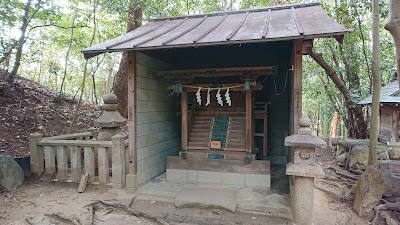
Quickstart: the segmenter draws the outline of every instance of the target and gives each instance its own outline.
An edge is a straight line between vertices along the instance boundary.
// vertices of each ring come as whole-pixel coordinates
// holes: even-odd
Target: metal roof
[[[319,3],[292,4],[291,5],[223,12],[212,13],[184,16],[167,17],[152,19],[147,23],[136,29],[119,37],[107,41],[85,49],[83,51],[85,58],[89,58],[105,52],[109,52],[133,50],[159,49],[221,45],[226,45],[238,43],[257,43],[296,39],[309,39],[321,37],[331,37],[329,36],[339,37],[349,32],[348,30],[330,18],[324,11]]]
[[[380,95],[380,103],[396,104],[400,104],[400,96],[396,96],[399,92],[399,85],[397,79],[389,83],[385,86],[381,88]],[[372,103],[372,95],[357,103],[360,105],[367,105]]]

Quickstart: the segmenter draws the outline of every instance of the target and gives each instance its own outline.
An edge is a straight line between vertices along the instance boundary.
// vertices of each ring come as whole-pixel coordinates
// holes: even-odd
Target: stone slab
[[[270,175],[266,175],[250,174],[245,174],[245,186],[248,187],[270,187]]]
[[[221,185],[231,185],[244,186],[245,184],[245,174],[231,173],[221,173]]]
[[[278,194],[264,188],[241,188],[237,193],[237,207],[242,210],[259,211],[264,212],[270,214],[282,214],[283,217],[291,217],[290,194]]]
[[[167,182],[178,183],[187,183],[188,179],[188,174],[187,170],[172,169],[168,169],[166,170]]]
[[[198,183],[216,184],[221,184],[221,173],[219,172],[201,171],[198,171]]]
[[[186,189],[179,193],[176,197],[174,202],[176,207],[181,208],[196,208],[219,209],[226,210],[232,212],[236,212],[236,195],[234,191],[226,190],[221,190],[206,188],[201,189],[197,188],[195,189]]]

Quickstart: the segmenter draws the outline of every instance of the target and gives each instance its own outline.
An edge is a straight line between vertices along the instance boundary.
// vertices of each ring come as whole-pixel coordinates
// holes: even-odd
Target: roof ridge
[[[251,12],[261,12],[263,11],[274,10],[291,9],[292,7],[296,8],[300,8],[314,6],[321,5],[320,2],[311,2],[309,3],[302,3],[286,5],[274,6],[260,8],[246,9],[237,10],[231,11],[227,11],[217,12],[207,13],[188,15],[183,15],[167,17],[166,17],[151,18],[147,21],[152,22],[169,19],[174,20],[179,19],[190,18],[194,18],[208,16],[223,16],[226,14],[230,15],[231,14],[237,14]]]

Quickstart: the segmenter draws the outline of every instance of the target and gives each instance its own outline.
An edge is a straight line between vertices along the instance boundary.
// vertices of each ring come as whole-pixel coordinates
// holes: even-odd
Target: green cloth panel
[[[224,149],[226,145],[226,139],[229,122],[229,117],[215,117],[214,121],[214,125],[213,125],[211,141],[221,141],[221,148],[219,149],[213,149],[209,148],[212,150],[224,150]]]
[[[209,153],[208,156],[209,159],[224,159],[224,154]]]

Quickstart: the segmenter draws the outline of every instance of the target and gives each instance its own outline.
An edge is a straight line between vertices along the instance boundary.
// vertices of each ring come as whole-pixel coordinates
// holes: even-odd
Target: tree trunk
[[[63,89],[63,88],[65,80],[67,73],[67,69],[69,57],[69,55],[72,45],[74,33],[74,30],[75,20],[78,13],[78,10],[76,10],[73,16],[72,21],[72,25],[70,39],[69,47],[68,48],[65,59],[65,64],[64,73],[60,89],[59,93],[60,93],[62,97]]]
[[[6,93],[11,86],[13,85],[15,76],[16,76],[19,68],[22,54],[22,50],[25,40],[25,35],[26,31],[29,21],[29,14],[32,1],[33,0],[28,0],[25,6],[24,13],[24,15],[21,28],[21,34],[18,42],[18,46],[16,54],[14,66],[11,72],[8,76],[6,80],[6,84],[3,88],[3,93]]]
[[[127,61],[127,57],[128,53],[123,51],[122,57],[119,68],[114,78],[113,92],[118,98],[118,110],[123,117],[127,118],[128,112],[128,105],[127,107],[128,99],[128,90]],[[126,31],[127,33],[139,27],[141,22],[137,20],[143,17],[142,8],[136,8],[132,6],[129,11],[131,18],[127,22],[127,27]],[[131,0],[131,5],[134,2]]]
[[[373,0],[372,3],[372,64],[373,89],[371,110],[370,131],[370,139],[369,150],[368,165],[375,165],[377,161],[377,146],[379,129],[378,126],[379,111],[380,97],[381,79],[379,69],[380,58],[379,53],[379,0]]]
[[[330,136],[331,137],[335,137],[339,136],[337,134],[338,127],[340,122],[340,118],[338,112],[335,111],[334,116],[331,123]]]
[[[399,78],[400,74],[400,0],[390,0],[389,3],[389,17],[388,21],[385,25],[385,29],[389,31],[391,34],[394,40],[396,50],[396,57],[397,73]],[[400,78],[397,79],[399,83],[399,88],[400,86]]]
[[[362,107],[356,104],[356,102],[351,98],[351,94],[349,90],[346,86],[344,82],[340,79],[335,69],[330,65],[326,62],[321,53],[319,53],[312,49],[310,56],[322,67],[338,89],[342,95],[345,101],[345,106],[347,110],[348,114],[348,118],[345,122],[346,127],[349,132],[349,137],[360,139],[363,139],[367,137],[367,126],[363,116]]]

